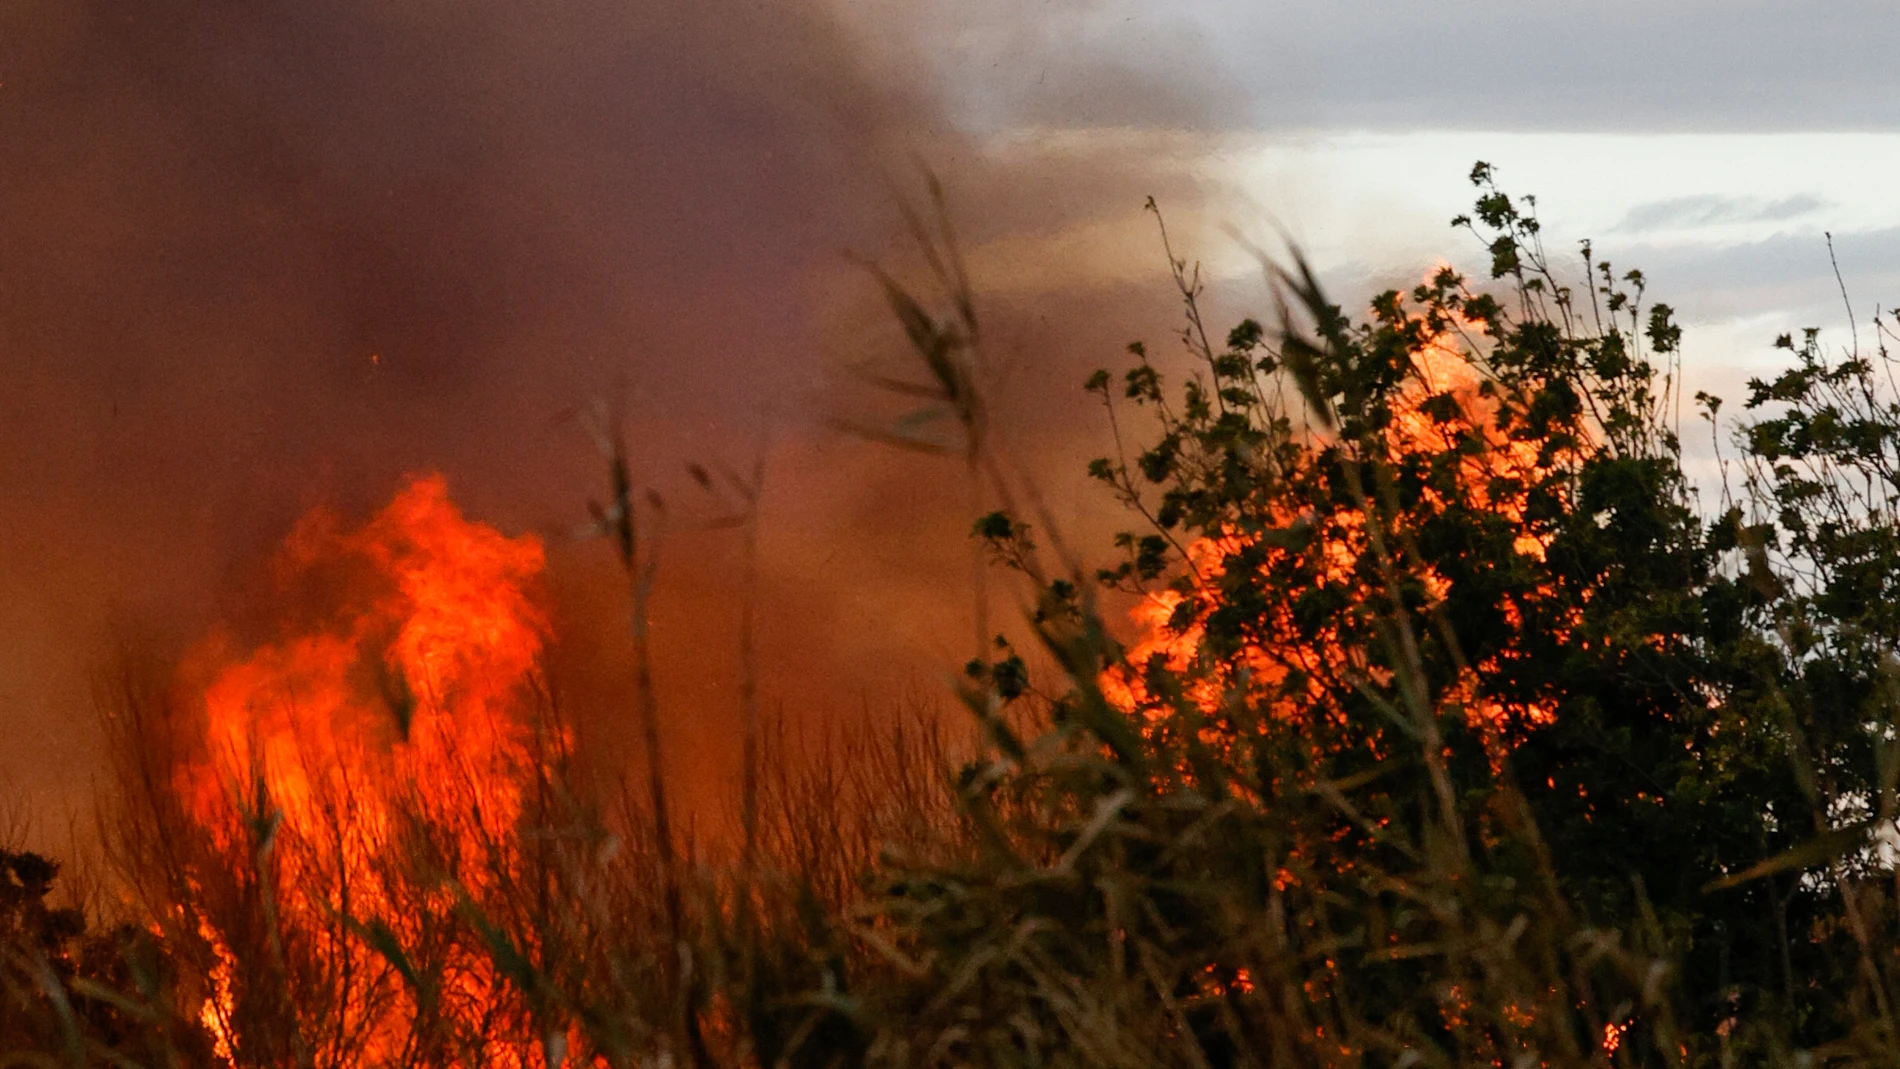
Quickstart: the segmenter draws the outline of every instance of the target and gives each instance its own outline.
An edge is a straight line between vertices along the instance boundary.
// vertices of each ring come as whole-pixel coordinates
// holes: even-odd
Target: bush
[[[173,1012],[172,977],[158,946],[135,929],[123,926],[101,931],[90,930],[81,908],[54,905],[59,865],[37,853],[0,848],[0,1052],[6,1065],[131,1063],[165,1067],[195,1064],[210,1052],[189,1024]]]
[[[1073,560],[1045,566],[1007,514],[983,526],[1041,590],[1038,636],[1063,673],[1046,734],[1005,743],[965,793],[983,831],[960,864],[890,871],[876,911],[902,966],[920,976],[875,1048],[905,1062],[1008,1064],[1701,1064],[1808,1059],[1893,1062],[1893,937],[1894,703],[1897,408],[1884,352],[1829,362],[1811,331],[1792,371],[1751,388],[1751,418],[1736,429],[1744,488],[1711,515],[1684,474],[1678,426],[1680,331],[1634,271],[1619,275],[1584,244],[1582,293],[1551,266],[1531,204],[1502,194],[1480,163],[1475,217],[1459,216],[1491,255],[1489,287],[1442,268],[1409,293],[1381,293],[1361,323],[1328,302],[1303,262],[1271,273],[1288,299],[1275,330],[1244,320],[1217,346],[1206,331],[1196,276],[1174,259],[1193,371],[1174,389],[1141,344],[1124,374],[1097,373],[1087,385],[1108,407],[1120,451],[1090,468],[1142,525],[1119,538],[1128,558],[1096,578],[1144,596],[1148,634],[1124,651],[1106,641]],[[1126,405],[1148,415],[1152,438],[1125,443]],[[994,689],[971,700],[992,721],[1009,696]],[[1712,425],[1721,402],[1697,398]]]
[[[749,656],[742,849],[732,865],[711,866],[667,820],[663,776],[614,806],[569,777],[560,720],[537,682],[517,696],[546,746],[522,773],[528,803],[458,868],[441,862],[429,800],[388,793],[403,844],[373,859],[379,879],[414,896],[382,919],[338,902],[299,907],[328,926],[326,958],[281,935],[285,850],[324,860],[326,825],[284,833],[268,785],[229,797],[231,835],[195,830],[175,795],[183,712],[165,692],[125,688],[119,720],[131,816],[120,849],[163,941],[170,1007],[225,985],[220,1041],[233,1064],[474,1064],[1321,1066],[1895,1064],[1900,912],[1894,849],[1900,773],[1900,409],[1886,349],[1831,358],[1810,330],[1784,375],[1752,385],[1743,419],[1725,424],[1716,398],[1695,398],[1719,445],[1738,451],[1718,487],[1697,488],[1683,470],[1679,329],[1636,271],[1618,273],[1585,243],[1575,281],[1547,256],[1532,199],[1512,200],[1478,164],[1476,211],[1453,221],[1482,242],[1491,277],[1474,283],[1449,267],[1348,317],[1300,262],[1267,268],[1281,298],[1276,318],[1210,333],[1196,272],[1167,250],[1184,309],[1185,370],[1135,344],[1127,368],[1092,376],[1115,446],[1088,469],[1131,520],[1114,567],[1087,568],[1003,453],[983,393],[976,303],[947,232],[915,226],[948,312],[880,273],[923,377],[876,381],[923,407],[867,434],[956,456],[983,506],[972,537],[1028,589],[1034,650],[989,641],[983,581],[974,582],[979,645],[959,692],[981,732],[968,761],[933,731],[865,735],[804,770],[766,768]],[[658,716],[644,647],[656,498],[641,501],[624,454],[603,436],[614,494],[594,515],[619,552],[634,597],[640,721],[657,762]],[[14,985],[52,1027],[23,1040],[83,1065],[55,993],[81,990],[116,1014],[108,985]],[[38,959],[68,961],[77,918],[40,911]],[[1105,589],[1135,599],[1139,633],[1124,643],[1102,604]],[[407,739],[417,691],[403,678],[379,681]],[[761,475],[731,479],[750,542]],[[443,1016],[444,992],[480,990],[474,1017]],[[933,418],[961,441],[921,436]]]

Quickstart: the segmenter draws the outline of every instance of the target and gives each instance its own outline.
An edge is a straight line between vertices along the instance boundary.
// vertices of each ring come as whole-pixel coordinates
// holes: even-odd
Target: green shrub
[[[1088,381],[1115,419],[1118,452],[1090,467],[1141,526],[1120,537],[1128,558],[1094,578],[1149,597],[1151,632],[1127,651],[1106,642],[1076,562],[1040,563],[1020,521],[1003,514],[980,525],[1041,591],[1037,633],[1061,672],[1046,734],[1004,743],[964,791],[980,833],[957,865],[891,868],[873,910],[896,962],[919,977],[892,1006],[875,1050],[903,1063],[1206,1065],[1722,1064],[1793,1059],[1893,1062],[1894,909],[1895,662],[1900,425],[1885,352],[1829,362],[1812,332],[1789,373],[1751,388],[1750,409],[1770,408],[1737,428],[1743,496],[1705,510],[1682,469],[1678,330],[1666,305],[1644,305],[1644,278],[1582,253],[1581,293],[1549,259],[1529,199],[1513,202],[1478,165],[1476,217],[1459,217],[1491,255],[1488,285],[1441,268],[1409,293],[1382,293],[1361,322],[1329,303],[1303,263],[1269,269],[1286,300],[1276,329],[1244,320],[1217,346],[1204,325],[1197,277],[1168,251],[1186,307],[1190,373],[1174,387],[1140,344],[1127,372]],[[969,698],[990,721],[1011,696],[994,688]],[[1131,405],[1154,430],[1145,442],[1122,440]],[[1720,401],[1697,398],[1713,425]]]
[[[490,844],[531,868],[418,931],[486,954],[528,1026],[484,1018],[479,1047],[537,1065],[1464,1066],[1895,1064],[1900,892],[1893,854],[1900,767],[1900,403],[1885,346],[1832,358],[1810,330],[1782,376],[1752,384],[1744,419],[1724,424],[1716,398],[1694,398],[1718,445],[1735,451],[1719,486],[1695,487],[1684,471],[1679,329],[1636,271],[1618,273],[1585,243],[1575,275],[1550,259],[1530,199],[1512,200],[1478,164],[1476,211],[1453,222],[1479,238],[1491,277],[1475,282],[1447,268],[1351,317],[1328,300],[1304,263],[1264,265],[1281,298],[1276,317],[1210,333],[1197,272],[1166,249],[1185,312],[1183,363],[1131,345],[1128,367],[1087,381],[1106,409],[1115,450],[1088,468],[1130,520],[1112,567],[1090,567],[1067,543],[989,424],[976,303],[948,232],[912,219],[947,312],[881,273],[882,287],[919,357],[918,378],[876,381],[920,408],[858,431],[963,462],[979,558],[1012,570],[1027,591],[1034,650],[990,640],[985,579],[973,578],[978,645],[960,686],[980,740],[969,760],[936,731],[870,731],[797,766],[764,737],[747,653],[743,845],[732,865],[711,865],[667,818],[663,776],[609,804],[548,763],[514,843]],[[156,914],[210,915],[219,930],[272,932],[270,889],[220,903],[163,871],[177,849],[161,785],[122,844]],[[75,1066],[93,1056],[56,993],[83,990],[69,950],[77,919],[13,905],[0,918],[54,936],[6,990],[41,1023],[25,1042]],[[614,493],[595,515],[626,565],[642,651],[658,499],[642,500],[624,453],[603,434]],[[334,922],[372,948],[421,1013],[439,982],[413,948],[338,903]],[[205,990],[212,966],[185,935],[152,951],[185,980],[163,991]],[[403,1066],[464,1064],[464,1047],[434,1042],[401,1052]],[[763,469],[731,481],[750,548]],[[643,653],[638,717],[656,755],[660,710]],[[1142,606],[1133,641],[1101,605],[1107,589]],[[165,726],[173,714],[127,691],[125,723]],[[138,730],[126,770],[149,769],[166,731]],[[283,1051],[323,1006],[282,1008]],[[100,1014],[142,1005],[88,979]],[[269,1000],[252,994],[256,1036],[272,1035]],[[414,1035],[461,1034],[418,1017]]]

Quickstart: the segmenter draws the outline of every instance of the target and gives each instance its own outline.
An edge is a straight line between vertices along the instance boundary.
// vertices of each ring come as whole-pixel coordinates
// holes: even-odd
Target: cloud
[[[1394,4],[1380,0],[1181,0],[1165,6],[1131,0],[1057,4],[1065,18],[1049,19],[1046,5],[1015,5],[1017,21],[1050,25],[1060,32],[1044,37],[996,30],[994,5],[934,0],[923,5],[967,87],[961,92],[991,114],[1108,113],[1097,98],[1049,89],[1066,55],[1086,54],[1095,68],[1117,63],[1177,92],[1219,102],[1204,118],[1222,128],[1404,130],[1417,128],[1626,132],[1716,132],[1900,129],[1900,71],[1890,60],[1900,36],[1890,5],[1872,0],[1834,4],[1819,18],[1811,5],[1790,0],[1702,0],[1665,4],[1616,0],[1586,5],[1467,0],[1452,4]]]
[[[560,412],[626,386],[654,469],[777,396],[805,392],[821,372],[812,303],[845,246],[881,247],[891,223],[881,155],[948,127],[925,95],[870,75],[834,24],[812,13],[733,2],[387,3],[353,0],[263,4],[161,0],[129,7],[25,0],[0,14],[0,344],[0,634],[0,727],[16,744],[0,750],[0,781],[33,792],[67,790],[98,765],[88,692],[114,620],[159,620],[182,643],[243,600],[257,561],[305,507],[322,500],[361,515],[411,470],[444,469],[470,511],[514,529],[564,526],[593,490],[594,458]]]
[[[1829,206],[1829,202],[1811,194],[1799,194],[1774,200],[1705,194],[1642,203],[1632,208],[1612,230],[1628,232],[1693,229],[1717,226],[1783,222],[1816,212]]]
[[[1891,309],[1900,274],[1891,252],[1900,241],[1900,227],[1833,232],[1831,254],[1827,238],[1818,233],[1778,233],[1755,241],[1681,244],[1627,244],[1616,250],[1617,265],[1641,268],[1650,283],[1650,297],[1667,302],[1692,319],[1704,321],[1755,317],[1774,312],[1785,317],[1773,333],[1815,325],[1846,325],[1841,290],[1844,285],[1864,328],[1876,305]],[[1841,279],[1834,278],[1837,263]]]

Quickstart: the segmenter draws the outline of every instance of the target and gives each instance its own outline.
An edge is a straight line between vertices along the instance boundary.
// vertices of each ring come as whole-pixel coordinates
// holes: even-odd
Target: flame
[[[1130,613],[1139,633],[1119,665],[1104,672],[1098,681],[1107,699],[1157,732],[1179,707],[1150,690],[1144,670],[1158,660],[1204,719],[1197,739],[1217,754],[1230,751],[1231,721],[1223,725],[1223,712],[1233,701],[1260,702],[1271,720],[1297,728],[1312,717],[1344,719],[1347,711],[1337,698],[1343,680],[1389,686],[1392,673],[1371,662],[1336,625],[1302,626],[1284,599],[1261,605],[1254,638],[1212,664],[1205,663],[1206,619],[1221,606],[1221,581],[1230,567],[1256,567],[1265,574],[1300,563],[1299,550],[1229,532],[1192,540],[1184,547],[1186,570],[1194,581],[1150,592]],[[1542,451],[1542,443],[1514,438],[1497,426],[1501,401],[1461,342],[1483,324],[1462,318],[1454,330],[1426,336],[1412,353],[1413,372],[1397,390],[1382,440],[1372,447],[1393,465],[1451,458],[1462,503],[1501,516],[1511,527],[1514,552],[1543,563],[1553,537],[1530,522],[1522,498],[1494,492],[1496,486],[1537,484],[1577,456],[1577,449]],[[1485,747],[1495,773],[1514,739],[1555,722],[1554,706],[1544,701],[1506,701],[1488,694],[1482,685],[1522,652],[1508,645],[1463,668],[1436,699],[1447,709],[1458,710]],[[1264,518],[1275,528],[1309,527],[1315,534],[1318,580],[1334,588],[1345,606],[1385,611],[1370,602],[1385,595],[1364,580],[1359,566],[1374,550],[1366,528],[1366,514],[1352,505],[1309,505],[1300,515],[1277,512]],[[1453,584],[1430,563],[1412,558],[1404,564],[1425,590],[1427,613],[1447,599]],[[1407,524],[1458,505],[1427,484],[1413,513],[1387,520],[1403,538]],[[1464,993],[1454,984],[1439,1009],[1447,1026],[1460,1030],[1471,1025]],[[1252,990],[1252,979],[1240,970],[1224,985],[1220,966],[1210,963],[1200,976],[1206,991]],[[1558,600],[1555,629],[1560,640],[1571,634],[1581,613]],[[1512,1003],[1505,1007],[1505,1019],[1520,1030],[1532,1024],[1531,1011]],[[1526,606],[1507,600],[1500,608],[1513,630],[1522,626]],[[1606,1025],[1602,1049],[1615,1052],[1627,1026]],[[1331,959],[1305,987],[1309,998],[1324,998],[1318,978],[1335,969]],[[1300,878],[1284,866],[1272,876],[1277,891]],[[1229,786],[1246,801],[1258,802],[1235,779]],[[1555,591],[1531,591],[1533,600]]]
[[[315,576],[338,606],[299,632],[233,656],[225,639],[201,649],[203,734],[198,758],[177,767],[174,789],[218,857],[252,878],[264,921],[261,938],[230,917],[205,915],[198,928],[215,955],[202,1017],[227,1063],[244,1044],[247,988],[298,989],[355,1046],[351,1061],[383,1065],[413,1043],[418,996],[361,934],[369,923],[382,926],[399,946],[418,947],[428,924],[480,900],[518,868],[514,836],[548,743],[529,714],[547,622],[535,596],[545,552],[534,537],[511,538],[460,515],[439,475],[412,479],[374,519],[353,532],[322,511],[302,520],[280,556],[279,569],[289,578]],[[500,1001],[501,979],[479,947],[450,947],[436,954],[444,989],[430,1000],[439,1007],[488,1007]],[[486,1051],[482,1064],[531,1064],[530,1043],[513,1054]],[[207,869],[193,881],[226,878]]]
[[[1155,658],[1189,681],[1186,698],[1212,717],[1239,687],[1248,695],[1277,695],[1269,710],[1282,720],[1314,715],[1344,717],[1330,681],[1358,678],[1382,685],[1390,682],[1333,628],[1321,628],[1315,642],[1300,637],[1289,605],[1269,605],[1263,631],[1284,639],[1248,643],[1208,674],[1187,671],[1201,658],[1205,634],[1201,621],[1220,604],[1219,577],[1243,549],[1265,549],[1263,570],[1290,563],[1294,551],[1250,545],[1238,534],[1192,540],[1185,548],[1187,569],[1202,580],[1190,588],[1151,591],[1131,612],[1140,637],[1128,649],[1123,665],[1105,672],[1101,682],[1105,695],[1124,710],[1156,721],[1167,716],[1166,706],[1150,693],[1140,673]],[[1458,481],[1472,504],[1499,514],[1515,527],[1514,550],[1541,563],[1550,537],[1531,528],[1521,500],[1494,496],[1489,488],[1500,477],[1534,482],[1569,455],[1542,456],[1536,443],[1513,438],[1496,426],[1498,402],[1455,334],[1443,332],[1426,337],[1413,355],[1414,371],[1395,396],[1383,446],[1389,461],[1456,455]],[[1505,648],[1466,668],[1440,700],[1459,709],[1495,757],[1509,731],[1534,729],[1552,722],[1555,714],[1547,702],[1503,702],[1485,694],[1479,683],[1516,654]],[[1350,604],[1361,605],[1376,594],[1352,577],[1362,557],[1372,552],[1361,512],[1348,506],[1324,515],[1274,515],[1273,525],[1282,529],[1308,523],[1318,528],[1323,581],[1338,587]],[[1443,602],[1452,584],[1426,562],[1418,574],[1432,603]],[[1423,491],[1423,509],[1440,512],[1450,504],[1436,490]],[[1511,626],[1520,626],[1523,606],[1507,601],[1501,608]],[[1474,435],[1484,444],[1481,450],[1455,452],[1457,440]],[[1218,745],[1217,730],[1203,729],[1203,741]],[[1483,324],[1460,318],[1461,334]],[[1286,693],[1290,680],[1305,680],[1295,693]]]

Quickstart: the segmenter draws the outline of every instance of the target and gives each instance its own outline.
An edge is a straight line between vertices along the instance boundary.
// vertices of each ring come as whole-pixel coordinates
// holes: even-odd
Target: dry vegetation
[[[1168,251],[1184,303],[1186,368],[1175,386],[1138,345],[1125,372],[1091,379],[1114,428],[1114,450],[1090,469],[1130,517],[1117,566],[1091,570],[1067,548],[985,417],[977,310],[948,234],[915,221],[940,302],[879,276],[919,358],[915,377],[882,384],[956,427],[981,549],[1023,592],[1036,649],[1018,652],[983,628],[958,696],[979,731],[959,748],[925,710],[798,749],[760,715],[748,652],[740,848],[717,853],[675,826],[663,777],[642,771],[605,796],[572,775],[561,711],[535,672],[507,677],[505,730],[492,745],[442,744],[423,774],[291,791],[267,763],[205,764],[203,694],[130,670],[110,695],[121,792],[107,827],[138,923],[104,933],[47,904],[55,870],[30,854],[0,853],[0,1065],[482,1066],[1544,1066],[1900,1064],[1900,879],[1891,852],[1900,782],[1900,418],[1885,348],[1831,357],[1810,333],[1784,376],[1754,385],[1747,419],[1724,424],[1714,398],[1695,401],[1736,458],[1710,506],[1682,474],[1677,330],[1634,272],[1618,274],[1585,247],[1575,281],[1545,255],[1537,222],[1478,166],[1475,231],[1492,262],[1482,286],[1447,270],[1349,320],[1300,266],[1268,268],[1282,299],[1279,321],[1210,335],[1194,270]],[[618,551],[642,629],[657,514],[610,434],[600,436],[612,487],[594,520]],[[376,707],[401,726],[386,752],[422,751],[431,717],[469,696],[395,663]],[[694,475],[726,500],[750,546],[762,473]],[[1119,644],[1094,595],[1106,585],[1139,595],[1148,613],[1138,642]],[[657,768],[660,717],[640,632],[638,717]],[[908,411],[860,429],[908,447],[938,447]],[[180,775],[224,767],[195,803]]]

